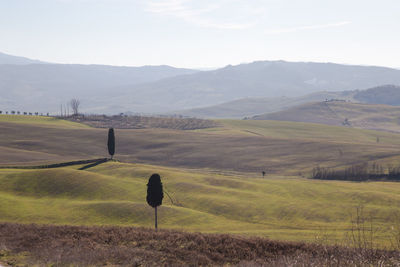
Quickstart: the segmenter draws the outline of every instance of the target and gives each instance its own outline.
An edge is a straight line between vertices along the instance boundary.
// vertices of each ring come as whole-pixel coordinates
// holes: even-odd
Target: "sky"
[[[0,0],[0,52],[58,63],[102,64],[131,66],[154,65],[169,65],[177,67],[198,68],[213,68],[261,60],[307,61],[400,67],[400,0],[196,0],[4,0]]]

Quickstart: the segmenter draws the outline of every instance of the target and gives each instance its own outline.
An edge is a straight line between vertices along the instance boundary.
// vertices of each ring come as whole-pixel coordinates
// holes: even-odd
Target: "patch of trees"
[[[363,164],[353,165],[347,168],[343,169],[338,169],[319,167],[313,168],[311,177],[312,179],[329,180],[357,181],[400,181],[400,166],[395,167],[391,166],[385,167],[376,163],[368,164],[367,163]]]
[[[86,124],[93,127],[100,128],[130,129],[159,128],[174,129],[185,130],[189,130],[209,128],[221,126],[216,122],[211,120],[192,118],[159,117],[151,116],[130,116],[123,114],[119,115],[110,116],[102,115],[94,115],[76,116],[68,117],[69,120],[74,121],[78,121]]]
[[[80,100],[75,98],[73,99],[71,99],[69,105],[70,103],[71,109],[72,107],[73,115],[76,116],[80,113],[79,112]]]
[[[78,98],[74,98],[65,104],[60,104],[60,116],[58,117],[65,118],[73,117],[77,117],[80,115],[79,112],[81,103],[79,99]],[[70,107],[72,111],[72,116],[70,113]]]

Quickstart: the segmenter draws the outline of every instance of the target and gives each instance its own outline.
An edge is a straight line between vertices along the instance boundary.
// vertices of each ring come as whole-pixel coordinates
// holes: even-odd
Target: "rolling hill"
[[[116,158],[122,162],[111,161],[83,170],[78,165],[48,169],[31,169],[26,166],[80,159],[98,158],[106,155],[107,129],[93,128],[83,124],[54,118],[34,116],[0,115],[0,122],[0,210],[0,220],[4,222],[73,225],[153,226],[153,212],[145,200],[147,179],[155,171],[161,175],[166,192],[163,204],[159,209],[159,227],[193,232],[228,233],[252,236],[262,236],[278,240],[336,243],[353,246],[349,238],[357,208],[362,208],[365,216],[373,218],[373,246],[389,246],[396,236],[400,183],[392,182],[374,182],[356,183],[340,181],[323,181],[308,179],[311,169],[317,165],[335,167],[364,162],[376,162],[387,165],[399,162],[400,134],[307,123],[251,120],[219,120],[220,127],[189,131],[165,129],[116,129]],[[266,170],[267,175],[262,179],[261,170]]]
[[[400,132],[400,107],[394,106],[369,104],[353,103],[341,101],[327,101],[322,102],[317,102],[300,105],[283,111],[255,116],[252,119],[259,120],[269,120],[284,121],[303,122],[342,126],[350,127],[383,131]]]
[[[155,164],[185,168],[206,168],[224,172],[239,171],[259,173],[263,170],[279,175],[307,175],[315,166],[348,166],[352,164],[369,161],[393,162],[399,157],[400,135],[395,133],[372,131],[342,127],[308,123],[253,120],[220,120],[220,127],[197,130],[153,129],[116,129],[116,152],[118,159],[127,162]],[[89,127],[85,125],[51,118],[26,116],[0,115],[0,159],[1,165],[18,164],[38,164],[103,157],[107,156],[106,142],[107,129]],[[381,142],[375,142],[378,136]]]
[[[238,118],[251,117],[256,115],[284,110],[291,107],[310,102],[323,101],[327,99],[339,99],[348,100],[353,99],[354,91],[345,91],[341,92],[318,92],[309,94],[304,96],[294,97],[285,97],[265,98],[261,97],[257,98],[248,98],[240,99],[224,103],[218,105],[201,108],[177,111],[175,113],[185,116],[204,118]]]
[[[0,220],[8,222],[71,225],[104,225],[153,227],[154,210],[146,203],[146,184],[149,176],[156,171],[161,175],[166,193],[163,204],[159,209],[159,226],[163,228],[196,232],[221,233],[233,233],[251,236],[266,236],[270,239],[313,242],[322,229],[330,237],[327,243],[346,242],[345,235],[350,233],[351,217],[356,211],[356,207],[362,206],[366,216],[373,213],[374,233],[374,245],[390,245],[390,229],[396,221],[397,207],[400,203],[398,192],[400,184],[387,182],[356,183],[327,181],[319,181],[298,178],[284,179],[270,175],[263,179],[241,174],[216,174],[205,170],[199,171],[150,165],[108,162],[81,172],[77,167],[37,170],[0,169]]]
[[[303,104],[311,102],[317,102],[334,99],[339,100],[343,100],[360,103],[381,104],[400,106],[400,86],[392,85],[383,85],[363,90],[355,90],[335,92],[328,92],[324,91],[313,93],[298,97],[287,97],[265,98],[261,97],[255,98],[245,98],[216,105],[200,108],[177,111],[175,113],[187,116],[206,118],[239,118],[250,117],[262,114],[278,112]]]

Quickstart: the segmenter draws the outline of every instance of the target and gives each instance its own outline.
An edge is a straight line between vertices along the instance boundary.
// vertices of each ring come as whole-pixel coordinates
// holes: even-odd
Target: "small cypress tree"
[[[161,205],[162,205],[163,196],[164,196],[163,192],[163,188],[160,175],[158,174],[152,174],[150,178],[149,179],[147,186],[147,195],[146,199],[148,204],[155,209],[155,228],[157,232],[157,207]]]
[[[111,157],[111,159],[112,159],[115,152],[115,140],[114,129],[112,128],[110,128],[108,132],[108,151]]]

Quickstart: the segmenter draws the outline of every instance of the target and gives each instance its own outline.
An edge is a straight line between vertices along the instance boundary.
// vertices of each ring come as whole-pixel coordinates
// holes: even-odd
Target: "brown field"
[[[214,265],[261,266],[397,266],[400,262],[400,252],[366,249],[353,249],[337,246],[326,246],[314,244],[295,243],[274,241],[261,238],[253,238],[229,235],[191,233],[163,230],[156,233],[153,229],[125,227],[95,227],[73,226],[27,225],[4,223],[0,225],[0,261],[11,266],[31,266],[37,264],[41,266],[175,266],[205,266]]]
[[[145,163],[178,167],[199,168],[204,168],[227,171],[256,172],[267,170],[267,174],[292,175],[308,175],[314,167],[318,165],[331,167],[346,166],[368,161],[392,160],[396,158],[400,149],[400,135],[368,131],[364,132],[354,129],[347,129],[340,127],[323,128],[318,131],[332,132],[331,136],[320,133],[314,134],[314,125],[289,123],[292,128],[288,128],[268,122],[268,127],[277,132],[270,132],[270,129],[258,128],[253,129],[251,123],[264,123],[255,121],[237,121],[244,129],[236,127],[235,122],[223,122],[226,126],[209,130],[186,131],[167,129],[116,129],[116,158],[124,162]],[[44,164],[83,159],[93,159],[107,156],[106,142],[107,130],[98,128],[62,126],[49,124],[31,123],[18,123],[2,121],[0,136],[0,165]],[[380,136],[380,143],[376,143],[376,136]],[[245,122],[250,124],[242,126]],[[353,132],[342,132],[349,130]]]

